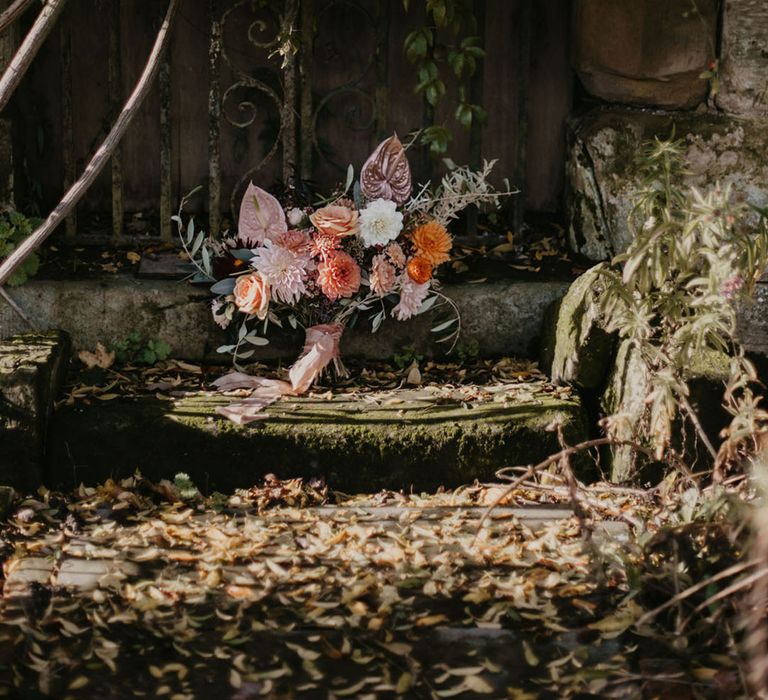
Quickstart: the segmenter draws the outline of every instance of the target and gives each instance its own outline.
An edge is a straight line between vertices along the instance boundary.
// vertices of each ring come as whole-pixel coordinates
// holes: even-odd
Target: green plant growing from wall
[[[404,42],[404,51],[409,62],[415,66],[417,73],[416,94],[423,95],[433,121],[435,109],[447,93],[447,80],[455,80],[457,87],[457,103],[453,116],[462,127],[468,129],[475,123],[484,124],[488,115],[481,105],[472,103],[468,94],[470,81],[477,71],[479,62],[485,57],[485,51],[481,46],[471,0],[425,0],[427,16],[433,23],[418,28],[409,33]],[[436,156],[444,155],[452,138],[452,133],[446,124],[431,123],[421,132],[421,143],[429,148],[431,153]],[[446,45],[440,39],[447,34],[453,37],[452,43]],[[406,11],[410,10],[411,0],[403,0]]]
[[[765,214],[733,200],[730,187],[717,185],[705,192],[680,186],[686,172],[681,141],[656,140],[645,148],[640,158],[643,176],[641,190],[628,220],[635,239],[629,249],[600,271],[606,283],[597,298],[608,329],[631,343],[648,377],[643,415],[608,418],[609,433],[621,440],[639,441],[652,447],[661,460],[672,443],[673,428],[678,417],[690,422],[710,453],[715,467],[734,458],[743,445],[768,427],[768,414],[758,406],[760,399],[753,392],[756,373],[737,337],[737,304],[748,299],[768,263],[768,231]],[[719,451],[710,443],[690,403],[690,369],[714,353],[728,362],[730,378],[725,389],[723,405],[733,418]]]
[[[116,342],[111,348],[114,352],[117,363],[121,365],[133,363],[138,364],[152,365],[169,357],[172,348],[165,341],[152,339],[145,341],[139,332],[133,331],[124,340]]]
[[[30,219],[18,212],[12,211],[0,212],[0,261],[9,256],[24,239],[31,234],[38,222],[34,219]],[[33,252],[11,276],[7,282],[8,286],[17,286],[22,284],[38,272],[40,261],[39,256]]]

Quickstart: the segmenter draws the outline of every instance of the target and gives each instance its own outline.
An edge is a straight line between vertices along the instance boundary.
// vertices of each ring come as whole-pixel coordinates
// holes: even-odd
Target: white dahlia
[[[309,261],[309,257],[286,248],[267,239],[264,244],[256,249],[251,264],[264,278],[269,284],[273,298],[286,304],[295,304],[306,291],[307,268]]]
[[[359,235],[365,247],[382,246],[397,238],[403,227],[403,214],[398,211],[395,202],[383,199],[376,199],[368,204],[360,213],[359,220]]]

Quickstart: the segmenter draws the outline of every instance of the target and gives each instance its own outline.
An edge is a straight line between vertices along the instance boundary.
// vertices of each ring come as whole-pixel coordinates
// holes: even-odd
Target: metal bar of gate
[[[208,8],[210,28],[208,56],[209,66],[208,123],[209,194],[208,198],[209,218],[209,231],[211,235],[218,235],[220,228],[221,176],[220,159],[221,101],[220,66],[221,45],[222,39],[221,16],[218,0],[209,0]]]

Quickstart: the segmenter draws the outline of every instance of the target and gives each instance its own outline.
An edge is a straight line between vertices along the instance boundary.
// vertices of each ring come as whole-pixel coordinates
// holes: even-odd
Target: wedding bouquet
[[[330,364],[341,375],[345,374],[338,346],[345,327],[359,314],[367,315],[374,334],[388,315],[400,322],[442,305],[452,313],[432,328],[438,341],[453,349],[462,328],[459,312],[453,301],[442,293],[434,276],[437,269],[449,260],[453,242],[447,227],[467,205],[484,203],[499,204],[500,197],[512,191],[495,191],[487,179],[495,162],[486,162],[481,170],[452,167],[434,193],[426,184],[413,196],[411,173],[405,149],[395,134],[377,147],[365,164],[356,183],[351,165],[344,188],[315,207],[284,207],[275,197],[250,182],[241,202],[237,235],[215,240],[195,232],[193,221],[183,230],[181,215],[175,217],[185,250],[205,279],[216,280],[215,270],[224,269],[230,272],[211,287],[213,318],[223,329],[235,324],[238,339],[218,350],[233,354],[235,366],[255,353],[255,347],[267,344],[270,325],[305,329],[305,350],[290,371],[290,383],[278,383],[237,373],[223,378],[219,387],[249,386],[265,394],[303,394]],[[229,258],[230,265],[216,264]]]

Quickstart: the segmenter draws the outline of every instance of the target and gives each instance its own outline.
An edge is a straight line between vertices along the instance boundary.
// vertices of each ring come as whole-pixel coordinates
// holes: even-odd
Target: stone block
[[[10,509],[15,497],[15,492],[13,488],[9,486],[4,486],[0,485],[0,519],[5,518]]]
[[[496,386],[491,391],[482,386],[443,387],[431,386],[413,389],[309,395],[282,400],[267,409],[268,419],[249,426],[239,426],[221,417],[215,409],[236,399],[203,391],[173,400],[152,395],[62,407],[58,410],[52,442],[51,487],[70,487],[75,472],[75,483],[96,483],[108,477],[120,478],[132,475],[137,468],[150,479],[171,478],[182,470],[205,492],[251,486],[270,472],[280,478],[324,476],[331,487],[350,493],[374,491],[382,488],[427,490],[469,483],[475,479],[490,480],[499,466],[535,463],[558,450],[557,434],[545,429],[555,420],[561,420],[568,444],[574,444],[588,437],[587,418],[578,398],[543,381]]]
[[[548,321],[544,336],[540,366],[543,371],[547,372],[555,383],[572,385],[584,390],[599,390],[604,386],[614,351],[614,338],[602,328],[599,311],[592,297],[592,293],[600,284],[600,264],[579,277],[571,286],[564,298],[557,305]]]
[[[625,250],[632,240],[627,220],[639,189],[638,167],[636,157],[642,144],[656,137],[669,138],[672,134],[685,142],[689,173],[684,184],[707,188],[718,182],[732,185],[736,196],[758,207],[768,207],[768,162],[765,157],[768,140],[768,121],[746,120],[711,113],[663,113],[623,109],[597,109],[570,123],[567,165],[567,207],[569,219],[569,241],[573,250],[595,261],[605,260]]]
[[[651,377],[638,351],[629,340],[622,340],[619,345],[601,401],[603,415],[616,417],[620,426],[619,437],[628,440],[634,440],[641,422],[649,417],[649,408],[646,398],[651,388]],[[719,431],[729,423],[729,416],[722,407],[723,394],[728,374],[728,359],[724,354],[712,351],[704,353],[693,365],[686,379],[690,389],[690,403],[710,441],[717,445]],[[611,447],[609,460],[611,479],[616,482],[626,482],[637,478],[640,468],[648,464],[648,458],[638,454],[629,444]],[[710,459],[688,419],[678,419],[672,427],[673,446],[693,464]],[[637,440],[642,444],[648,444],[641,440]]]
[[[30,334],[15,337],[0,344],[0,483],[13,485],[18,491],[33,490],[41,483],[46,456],[46,441],[53,402],[65,373],[69,354],[69,338],[64,332],[53,331],[48,333]]]
[[[727,0],[724,4],[722,28],[722,57],[720,89],[716,99],[718,107],[731,113],[768,116],[768,4],[763,0]]]
[[[690,0],[635,0],[631,2],[617,2],[613,0],[576,0],[573,13],[573,60],[576,71],[584,86],[591,94],[608,101],[670,108],[692,107],[705,100],[709,84],[700,76],[714,58],[718,13],[716,0],[698,0],[698,12],[693,12]]]
[[[209,360],[227,364],[230,356],[215,353],[215,348],[227,342],[227,336],[211,321],[209,290],[177,281],[136,279],[126,276],[111,276],[106,278],[75,280],[51,280],[35,279],[12,291],[14,299],[41,327],[61,328],[70,333],[75,349],[93,349],[98,341],[108,346],[122,340],[135,331],[145,338],[163,340],[170,345],[174,357],[195,361]],[[442,291],[454,300],[462,313],[462,342],[473,345],[480,356],[535,356],[538,350],[544,312],[551,303],[565,294],[570,283],[569,279],[537,280],[489,280],[482,284],[446,285]],[[358,328],[349,328],[342,339],[343,356],[387,360],[407,346],[426,356],[442,355],[445,346],[437,345],[430,328],[435,325],[437,314],[429,312],[405,323],[387,320],[376,334],[370,334],[370,325],[362,316],[358,321]],[[259,350],[253,361],[296,358],[303,344],[301,332],[270,335],[271,344]],[[0,339],[20,330],[20,321],[7,306],[0,304]]]

